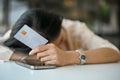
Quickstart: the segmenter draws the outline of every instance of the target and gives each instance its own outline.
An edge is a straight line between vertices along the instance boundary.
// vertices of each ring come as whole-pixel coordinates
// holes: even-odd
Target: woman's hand
[[[40,46],[39,46],[31,51],[29,54],[30,55],[35,55],[36,54],[38,59],[43,62],[45,62],[45,64],[55,65],[58,66],[62,66],[66,65],[71,64],[79,63],[79,59],[78,56],[79,56],[76,52],[76,55],[74,51],[66,51],[62,50],[53,44],[51,43],[46,45]]]

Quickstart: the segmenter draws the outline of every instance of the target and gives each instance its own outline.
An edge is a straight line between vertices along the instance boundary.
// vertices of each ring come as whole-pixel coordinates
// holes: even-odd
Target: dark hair
[[[51,12],[45,11],[46,10],[36,9],[31,9],[27,11],[18,19],[18,20],[14,26],[12,30],[12,32],[9,39],[4,43],[7,46],[11,48],[13,48],[19,51],[25,52],[29,52],[31,49],[27,46],[23,44],[14,38],[14,36],[18,31],[19,30],[26,24],[27,25],[39,33],[43,36],[50,41],[54,40],[55,39],[59,36],[61,28],[62,18],[62,17],[58,15]]]

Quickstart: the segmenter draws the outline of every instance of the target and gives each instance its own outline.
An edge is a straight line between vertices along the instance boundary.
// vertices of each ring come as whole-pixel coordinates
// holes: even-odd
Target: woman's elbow
[[[109,52],[116,62],[120,61],[120,52],[114,49],[110,48],[107,48],[105,49]]]

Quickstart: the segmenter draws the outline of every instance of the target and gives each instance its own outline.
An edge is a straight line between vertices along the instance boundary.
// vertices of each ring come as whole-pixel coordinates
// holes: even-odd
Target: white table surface
[[[9,62],[3,63],[0,62],[0,80],[120,80],[120,62],[118,63],[102,64],[86,65],[76,65],[61,67],[55,69],[39,70],[31,70],[27,68],[20,66],[13,62]]]

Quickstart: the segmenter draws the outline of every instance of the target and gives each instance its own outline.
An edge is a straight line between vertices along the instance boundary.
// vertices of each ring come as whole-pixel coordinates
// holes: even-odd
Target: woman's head
[[[61,22],[62,24],[62,17],[56,14],[49,12],[44,11],[39,9],[35,9],[31,10],[31,13],[34,13],[34,16],[32,20],[33,20],[32,26],[31,27],[37,31],[39,33],[48,39],[49,41],[54,43],[58,46],[64,43],[66,35],[65,34],[65,30],[66,29],[62,28]]]
[[[50,41],[50,42],[58,38],[61,31],[61,29],[62,17],[58,15],[51,12],[46,11],[39,9],[32,9],[27,11],[19,18],[19,19],[14,26],[10,37],[5,43],[6,46],[13,48],[17,50],[25,52],[29,52],[31,49],[25,45],[21,43],[17,40],[14,37],[14,36],[18,31],[19,30],[26,24],[27,25],[38,32],[39,33]]]
[[[58,15],[51,12],[49,12],[39,9],[34,9],[30,10],[27,12],[31,13],[35,14],[32,16],[32,25],[29,26],[31,27],[37,31],[39,33],[45,37],[50,41],[54,40],[55,39],[59,36],[61,29],[62,17]]]
[[[58,46],[59,46],[64,43],[66,38],[65,39],[66,36],[64,27],[63,29],[61,24],[62,22],[62,17],[58,15],[51,12],[49,12],[39,9],[33,9],[29,11],[31,11],[31,13],[34,13],[34,16],[32,20],[32,26],[31,27],[37,31],[39,33],[49,40],[51,42],[52,42]]]

